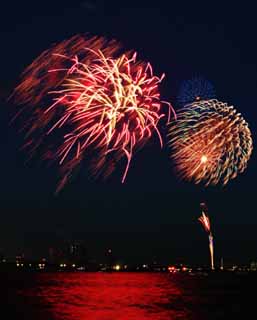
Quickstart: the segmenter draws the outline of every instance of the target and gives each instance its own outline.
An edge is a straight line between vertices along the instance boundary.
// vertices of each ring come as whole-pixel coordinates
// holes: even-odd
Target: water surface
[[[186,319],[190,320],[231,319],[235,316],[244,316],[254,310],[255,301],[250,290],[256,283],[256,277],[231,275],[227,276],[218,275],[205,277],[184,275],[173,275],[162,273],[37,273],[21,273],[10,274],[6,277],[1,276],[2,281],[1,298],[3,307],[13,319],[40,320],[151,320],[171,320]]]

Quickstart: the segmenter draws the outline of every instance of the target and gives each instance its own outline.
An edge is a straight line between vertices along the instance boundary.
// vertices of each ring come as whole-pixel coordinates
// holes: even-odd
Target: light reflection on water
[[[46,307],[51,315],[51,319],[58,320],[114,320],[118,319],[125,320],[148,320],[187,319],[187,311],[181,306],[182,292],[167,274],[133,273],[62,273],[56,274],[41,274],[36,287],[22,292],[26,296],[28,300],[39,299],[42,307]]]
[[[251,313],[255,312],[256,296],[251,293],[256,289],[257,279],[257,274],[242,276],[230,273],[213,273],[206,277],[196,275],[192,276],[179,274],[174,275],[162,273],[41,273],[12,272],[8,275],[0,273],[0,297],[2,314],[7,312],[9,317],[5,319],[26,320],[225,320],[235,318],[252,319]]]

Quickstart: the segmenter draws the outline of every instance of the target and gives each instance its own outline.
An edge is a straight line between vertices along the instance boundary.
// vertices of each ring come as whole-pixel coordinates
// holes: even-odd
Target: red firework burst
[[[155,131],[158,135],[162,147],[162,138],[157,127],[159,120],[165,116],[163,109],[163,103],[160,99],[158,87],[164,76],[158,77],[153,75],[151,64],[136,61],[136,53],[118,54],[120,47],[116,42],[112,42],[106,47],[106,42],[100,38],[91,39],[87,42],[79,37],[65,42],[42,54],[25,72],[21,83],[15,90],[14,95],[17,102],[33,106],[33,113],[27,133],[28,140],[27,144],[35,150],[44,140],[45,135],[50,136],[56,132],[61,132],[56,151],[47,150],[45,157],[58,159],[63,175],[59,188],[63,187],[75,167],[81,162],[85,155],[93,150],[97,154],[92,162],[94,174],[100,174],[104,169],[105,175],[109,175],[113,170],[117,161],[124,157],[128,160],[122,179],[124,183],[134,151],[145,144]],[[34,131],[44,132],[36,142],[33,138]],[[173,110],[168,102],[168,113]],[[41,63],[48,58],[43,68]],[[49,97],[51,102],[46,104]]]

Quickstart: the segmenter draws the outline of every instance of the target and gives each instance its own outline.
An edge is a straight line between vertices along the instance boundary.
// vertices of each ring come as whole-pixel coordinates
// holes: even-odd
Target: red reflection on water
[[[181,298],[182,293],[169,275],[164,274],[134,273],[78,273],[68,274],[62,273],[52,275],[50,280],[49,275],[41,275],[47,277],[47,286],[42,284],[41,289],[37,294],[43,298],[44,303],[51,311],[54,320],[159,320],[187,319],[184,310],[177,307]]]

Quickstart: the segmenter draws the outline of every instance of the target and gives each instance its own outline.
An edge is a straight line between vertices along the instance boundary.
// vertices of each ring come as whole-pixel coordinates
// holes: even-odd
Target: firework
[[[212,99],[216,97],[216,95],[214,87],[211,82],[207,80],[202,77],[195,77],[190,80],[187,80],[182,83],[178,96],[177,101],[179,105],[183,107],[186,104],[196,102],[194,101],[207,100]]]
[[[124,157],[126,161],[126,165],[121,182],[125,180],[132,157],[136,150],[144,145],[156,131],[162,146],[162,138],[157,127],[158,123],[166,114],[163,103],[160,99],[158,88],[164,76],[158,77],[153,75],[152,67],[149,63],[137,62],[135,53],[128,52],[123,54],[119,54],[120,48],[116,42],[112,42],[106,47],[106,42],[101,39],[91,39],[87,42],[79,37],[56,46],[42,54],[25,72],[21,82],[14,91],[14,100],[26,105],[32,105],[32,116],[27,123],[27,146],[37,149],[45,140],[46,136],[58,136],[52,140],[57,141],[51,149],[49,144],[43,158],[58,159],[62,174],[62,179],[58,188],[63,186],[84,157],[89,155],[92,159],[92,170],[94,175],[102,174],[109,175],[114,169],[118,161]],[[169,114],[171,107],[167,102],[167,109]],[[39,137],[35,141],[34,137],[39,131]],[[40,64],[49,58],[43,66]]]
[[[205,215],[203,211],[202,213],[202,216],[198,219],[201,223],[203,226],[205,230],[205,231],[209,233],[210,231],[210,221],[208,217],[208,216]]]
[[[207,208],[205,204],[201,204],[202,212],[201,218],[200,216],[198,219],[200,223],[201,223],[205,230],[208,234],[209,242],[210,258],[211,262],[211,269],[214,270],[214,251],[213,236],[211,230],[211,226],[209,217],[205,214],[204,210]]]
[[[205,100],[186,105],[177,114],[177,121],[172,124],[170,128],[169,135],[170,145],[173,151],[171,157],[175,163],[177,171],[182,179],[191,180],[197,183],[204,182],[206,186],[210,184],[214,185],[219,183],[226,185],[228,181],[244,171],[252,152],[252,142],[251,133],[247,123],[240,114],[233,107],[226,104],[215,99],[210,100]]]
[[[75,35],[69,39],[65,40],[60,43],[52,45],[51,48],[44,51],[22,72],[20,82],[15,89],[11,97],[12,97],[13,101],[20,105],[31,105],[35,109],[39,103],[44,102],[49,91],[61,85],[67,76],[72,70],[75,58],[80,59],[84,64],[88,64],[91,60],[95,58],[95,54],[90,49],[90,48],[96,51],[100,50],[105,56],[117,56],[121,50],[121,44],[114,40],[108,41],[102,37],[94,37]]]

